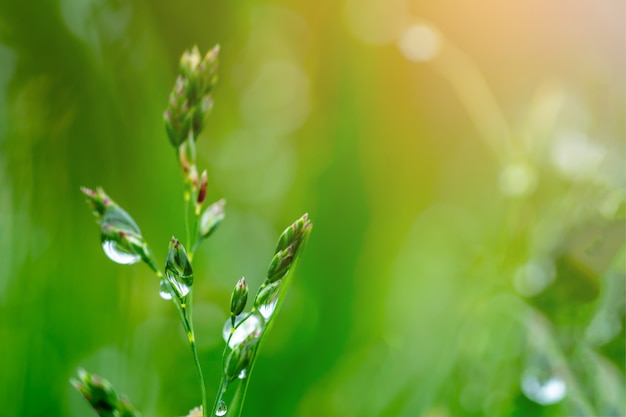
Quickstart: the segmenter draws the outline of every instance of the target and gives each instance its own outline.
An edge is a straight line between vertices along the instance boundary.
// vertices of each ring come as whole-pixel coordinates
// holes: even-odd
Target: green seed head
[[[272,260],[268,269],[267,276],[267,280],[271,283],[278,281],[286,275],[294,260],[294,254],[291,246],[289,246],[283,250],[282,250],[275,254]]]
[[[221,223],[225,216],[224,207],[227,200],[221,199],[210,206],[205,209],[201,216],[199,223],[199,232],[200,236],[204,239],[211,235],[220,223]]]
[[[88,204],[92,209],[95,216],[98,221],[102,218],[107,208],[115,204],[111,198],[105,193],[103,189],[99,187],[94,190],[85,187],[81,187],[81,192],[87,197],[86,200]]]
[[[235,380],[244,369],[248,366],[254,355],[254,352],[257,345],[257,339],[251,339],[253,340],[248,340],[242,343],[230,352],[225,361],[224,370],[225,376],[228,382]]]
[[[301,218],[297,220],[291,225],[285,229],[279,238],[275,251],[276,254],[290,246],[292,247],[295,253],[299,248],[301,244],[306,238],[310,232],[312,225],[308,218],[308,214],[304,214]]]
[[[308,219],[308,215],[304,214],[303,216],[286,229],[280,236],[276,247],[275,254],[268,269],[267,278],[268,282],[274,282],[284,277],[288,272],[296,258],[303,243],[308,236],[312,228],[312,224]]]
[[[180,62],[180,74],[170,95],[167,108],[164,113],[164,122],[168,137],[173,146],[177,148],[190,138],[197,138],[203,127],[205,120],[213,106],[211,92],[217,81],[217,72],[219,47],[217,46],[212,49],[202,58],[197,47],[183,53]]]
[[[118,409],[118,396],[111,384],[107,380],[96,375],[92,375],[81,369],[78,373],[79,380],[72,379],[71,382],[75,387],[98,413],[112,413]]]
[[[186,296],[190,292],[193,281],[193,273],[192,266],[184,247],[175,237],[172,237],[170,244],[165,266],[165,274],[171,286],[179,300]]]
[[[70,381],[78,391],[82,394],[99,416],[140,417],[140,414],[134,407],[127,398],[119,396],[109,381],[99,376],[87,373],[85,370],[80,369],[78,372],[78,379],[71,379]]]
[[[138,226],[132,217],[105,193],[102,188],[97,188],[95,191],[84,187],[80,189],[87,197],[87,203],[93,210],[96,220],[101,224],[101,240],[104,245],[106,243],[114,245],[119,250],[131,256],[133,255],[137,256],[137,262],[141,259],[149,265],[154,271],[158,270],[152,253],[147,243],[144,239]]]
[[[243,276],[236,284],[231,296],[231,300],[230,309],[232,315],[236,316],[242,313],[245,307],[247,301],[248,295],[248,286]]]

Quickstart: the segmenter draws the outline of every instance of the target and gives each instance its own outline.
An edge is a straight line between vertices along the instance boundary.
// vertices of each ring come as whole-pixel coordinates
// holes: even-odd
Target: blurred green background
[[[98,228],[78,188],[101,186],[136,219],[161,262],[171,235],[184,235],[181,174],[161,121],[182,51],[196,44],[204,51],[221,43],[220,81],[214,95],[216,105],[198,145],[199,166],[210,170],[209,200],[228,199],[226,221],[196,255],[195,318],[198,345],[210,396],[214,396],[220,376],[221,332],[234,282],[244,275],[254,290],[260,284],[279,232],[306,211],[316,224],[286,300],[257,362],[244,411],[245,416],[424,416],[626,416],[624,383],[625,215],[625,5],[623,1],[482,1],[353,0],[302,2],[277,1],[0,0],[0,416],[88,416],[93,414],[68,381],[80,366],[110,379],[148,417],[181,416],[200,402],[192,360],[174,305],[158,298],[158,282],[145,265],[126,267],[110,263],[99,247]]]

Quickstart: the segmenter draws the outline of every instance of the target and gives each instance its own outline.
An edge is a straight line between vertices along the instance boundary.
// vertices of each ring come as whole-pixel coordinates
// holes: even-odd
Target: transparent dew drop
[[[160,282],[160,287],[159,294],[162,299],[167,300],[171,300],[173,297],[170,286],[169,286],[168,282],[164,279],[163,278]]]
[[[223,327],[223,330],[222,335],[225,342],[228,342],[231,332],[233,327],[231,318],[228,318],[225,323]],[[243,313],[235,317],[235,326],[236,326],[246,317],[247,313]]]
[[[119,244],[111,240],[104,240],[102,243],[103,250],[109,259],[116,263],[121,264],[128,265],[137,263],[141,260],[141,256],[137,254],[128,252],[126,249],[121,248]]]
[[[191,291],[191,287],[187,285],[180,281],[170,277],[169,281],[170,285],[174,288],[177,294],[180,294],[180,297],[183,297],[187,295]]]
[[[239,379],[245,379],[247,375],[247,372],[245,368],[239,373],[238,378]]]
[[[259,312],[264,318],[267,322],[271,318],[276,308],[277,303],[280,290],[281,281],[280,280],[263,287],[262,288],[257,296],[255,300],[255,306]]]
[[[278,299],[278,293],[270,302],[262,304],[258,307],[258,310],[263,317],[264,317],[266,321],[270,319],[274,312],[275,311]]]
[[[224,416],[227,412],[227,407],[226,403],[222,400],[219,400],[215,413],[216,416]]]
[[[521,388],[526,397],[535,402],[544,406],[558,403],[560,401],[565,397],[567,389],[566,384],[563,379],[555,375],[550,375],[546,377],[541,377],[537,372],[527,371],[522,375]]]
[[[225,340],[231,349],[234,349],[242,343],[247,340],[256,338],[260,335],[263,328],[262,320],[257,315],[246,313],[242,318],[239,318],[243,315],[238,316],[236,320],[236,327],[231,336],[231,329],[232,323],[230,318],[228,318],[225,324],[223,334]]]

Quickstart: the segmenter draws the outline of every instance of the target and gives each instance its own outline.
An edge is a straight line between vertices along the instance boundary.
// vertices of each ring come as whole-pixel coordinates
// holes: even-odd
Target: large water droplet
[[[247,375],[247,372],[245,368],[242,370],[241,371],[238,376],[238,379],[245,379]]]
[[[222,400],[219,400],[217,407],[215,412],[216,416],[224,416],[227,412],[227,407],[226,403]]]
[[[555,375],[549,375],[546,377],[542,377],[536,372],[530,371],[526,371],[522,377],[521,384],[522,390],[526,397],[535,402],[542,405],[549,405],[554,404],[560,401],[565,397],[567,389],[564,380]]]
[[[117,263],[126,265],[135,264],[141,260],[141,256],[135,253],[132,253],[125,249],[121,247],[118,243],[111,240],[104,240],[102,243],[102,247],[104,251],[108,258]]]
[[[160,282],[160,286],[159,293],[160,297],[165,300],[171,300],[173,297],[171,288],[168,282],[164,279],[163,278]]]
[[[231,336],[232,323],[230,318],[227,319],[223,329],[223,335],[224,339],[228,344],[231,349],[234,349],[247,339],[259,337],[263,327],[262,321],[256,314],[245,313],[236,317],[235,324],[236,327]]]

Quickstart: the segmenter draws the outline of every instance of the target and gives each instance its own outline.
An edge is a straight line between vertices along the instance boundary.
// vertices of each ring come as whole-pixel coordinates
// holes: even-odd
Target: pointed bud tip
[[[96,191],[93,190],[83,186],[81,186],[80,189],[82,193],[89,197],[95,197],[96,195]]]

